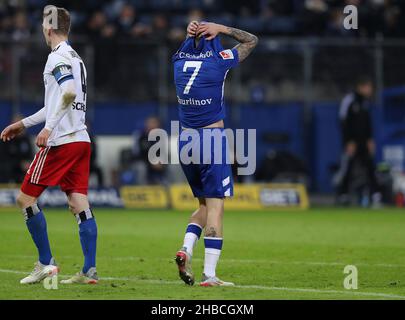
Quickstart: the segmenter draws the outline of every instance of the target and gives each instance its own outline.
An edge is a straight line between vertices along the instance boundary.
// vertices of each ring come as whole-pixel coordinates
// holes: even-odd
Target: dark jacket
[[[364,97],[357,93],[353,92],[345,96],[340,105],[339,117],[341,122],[343,144],[345,145],[349,142],[355,142],[359,149],[363,149],[366,150],[367,142],[368,140],[372,139],[372,126],[370,112]]]

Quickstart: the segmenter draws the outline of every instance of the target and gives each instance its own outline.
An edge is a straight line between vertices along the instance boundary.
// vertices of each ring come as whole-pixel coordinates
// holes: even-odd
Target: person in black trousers
[[[350,199],[349,194],[353,180],[356,179],[354,171],[355,166],[362,168],[365,173],[366,178],[366,186],[369,193],[366,197],[372,201],[372,204],[376,206],[380,204],[381,198],[378,187],[375,171],[374,159],[375,149],[375,143],[373,139],[373,130],[368,101],[373,95],[374,90],[372,80],[367,77],[361,77],[356,81],[355,90],[344,97],[340,105],[339,116],[341,124],[343,147],[344,148],[342,158],[340,169],[335,178],[335,185],[337,186],[338,200],[339,204],[348,204]],[[366,205],[371,201],[367,201],[362,205]]]

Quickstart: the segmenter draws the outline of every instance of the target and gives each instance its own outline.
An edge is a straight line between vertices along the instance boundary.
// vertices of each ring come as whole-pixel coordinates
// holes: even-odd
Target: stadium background
[[[86,62],[89,75],[87,116],[90,130],[97,147],[92,186],[118,188],[124,185],[169,184],[185,181],[177,165],[166,167],[157,178],[149,177],[144,154],[139,142],[150,117],[157,117],[161,121],[150,125],[170,129],[170,121],[177,120],[176,100],[170,58],[183,38],[186,25],[192,19],[213,21],[249,30],[261,38],[253,57],[231,73],[227,81],[226,91],[228,109],[227,126],[234,128],[257,128],[257,173],[251,177],[238,177],[238,182],[297,182],[305,184],[312,194],[331,194],[333,169],[339,161],[341,149],[338,115],[338,107],[341,99],[352,87],[358,74],[368,74],[377,86],[372,108],[377,146],[377,161],[388,163],[395,173],[401,172],[404,164],[404,141],[403,136],[405,112],[403,107],[405,75],[404,70],[404,1],[314,0],[305,1],[291,0],[216,1],[206,0],[185,1],[179,0],[153,1],[136,0],[88,1],[52,1],[53,4],[70,8],[72,15],[72,43]],[[42,71],[48,52],[42,38],[40,21],[43,7],[49,2],[40,0],[0,1],[0,127],[6,126],[17,113],[25,116],[42,107],[43,92]],[[359,30],[345,30],[342,25],[343,8],[348,3],[359,7]],[[3,145],[1,183],[19,183],[21,175],[11,173],[16,163],[8,159]],[[28,133],[33,136],[40,128],[35,128]]]
[[[10,206],[0,210],[0,299],[328,299],[405,299],[404,279],[405,257],[402,253],[405,240],[403,210],[389,207],[377,210],[333,207],[332,174],[341,152],[338,112],[339,103],[360,73],[371,76],[377,88],[372,104],[378,162],[386,161],[399,190],[404,165],[405,1],[357,0],[157,0],[107,1],[51,1],[72,11],[73,27],[71,41],[86,63],[88,71],[88,122],[97,150],[92,174],[90,200],[93,205],[109,207],[94,209],[100,232],[97,259],[100,284],[89,287],[77,286],[46,290],[39,285],[19,287],[18,283],[37,258],[30,237],[14,203],[24,166],[31,160],[31,154],[16,154],[12,146],[23,146],[34,138],[40,128],[35,128],[17,144],[0,144],[0,206]],[[234,281],[237,287],[204,290],[196,286],[187,289],[178,278],[172,255],[178,248],[193,201],[188,187],[181,184],[183,177],[177,166],[167,166],[166,174],[148,177],[143,146],[145,126],[154,127],[160,124],[153,117],[161,118],[161,127],[169,129],[170,120],[177,120],[176,100],[170,58],[183,38],[187,22],[193,18],[229,24],[253,32],[260,37],[259,45],[243,65],[230,72],[225,91],[228,105],[227,126],[234,128],[257,128],[258,174],[239,181],[236,203],[226,203],[224,248],[218,271],[224,279]],[[43,106],[42,72],[49,50],[44,44],[40,24],[42,7],[49,2],[40,0],[0,0],[0,128],[6,126],[16,114],[29,115]],[[62,268],[61,277],[67,277],[77,271],[82,259],[75,220],[68,214],[65,195],[52,188],[41,197],[54,253]],[[348,31],[342,28],[343,5],[356,4],[359,10],[359,29]],[[348,264],[358,267],[358,290],[347,290],[343,288],[344,269]],[[195,248],[194,270],[198,276],[202,271],[202,243]],[[293,209],[308,207],[303,186],[309,189],[311,208],[305,212]],[[271,205],[277,204],[277,210],[263,211],[265,199]],[[130,209],[110,208],[123,206],[122,199]],[[289,206],[294,210],[279,210],[281,206]],[[104,187],[100,188],[100,169]],[[278,162],[273,162],[275,153],[279,155]],[[294,165],[280,168],[287,162]],[[157,205],[165,210],[153,210]],[[318,207],[322,202],[330,205]]]

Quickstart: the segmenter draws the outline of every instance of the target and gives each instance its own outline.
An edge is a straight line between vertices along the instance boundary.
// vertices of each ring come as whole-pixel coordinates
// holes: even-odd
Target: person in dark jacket
[[[150,141],[148,137],[150,132],[155,129],[161,128],[161,122],[157,117],[151,116],[146,119],[145,123],[145,127],[142,133],[138,139],[138,143],[140,151],[139,158],[145,163],[147,170],[147,178],[148,184],[164,184],[166,180],[166,173],[167,165],[159,163],[157,164],[152,164],[149,158],[149,150],[157,141]]]
[[[30,165],[34,152],[30,139],[27,133],[24,131],[7,144],[4,144],[0,149],[0,161],[2,164],[4,170],[0,170],[0,182],[7,183],[18,183],[23,180],[24,176]],[[19,121],[24,118],[21,115],[15,114],[12,119],[13,123]]]
[[[339,116],[341,125],[343,148],[343,153],[340,170],[335,177],[335,184],[337,185],[338,201],[344,204],[348,202],[350,189],[353,180],[356,179],[354,172],[354,167],[362,168],[365,174],[369,192],[368,199],[372,199],[373,205],[379,205],[381,197],[379,193],[375,171],[374,159],[375,149],[375,143],[373,139],[373,130],[368,101],[373,95],[373,84],[370,78],[364,77],[360,77],[356,83],[355,90],[344,97],[340,105]]]

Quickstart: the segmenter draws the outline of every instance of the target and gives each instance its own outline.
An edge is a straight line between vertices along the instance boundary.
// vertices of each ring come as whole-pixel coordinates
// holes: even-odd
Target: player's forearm
[[[238,29],[230,27],[225,26],[221,26],[221,33],[222,33],[231,37],[240,43],[234,48],[238,50],[239,57],[239,61],[243,61],[252,51],[257,45],[258,43],[258,37],[248,32]]]
[[[248,43],[252,45],[256,45],[258,41],[258,37],[254,35],[246,31],[245,31],[231,27],[225,26],[221,26],[221,33],[222,33],[229,36],[233,38],[242,44],[244,43]]]
[[[54,129],[64,116],[68,112],[70,107],[74,101],[76,97],[74,82],[73,80],[68,80],[61,85],[62,93],[60,98],[55,108],[51,114],[46,120],[45,128],[50,131]]]
[[[32,115],[23,119],[22,118],[22,123],[26,129],[27,128],[28,128],[44,122],[46,121],[46,116],[45,107],[39,110],[39,111]]]

